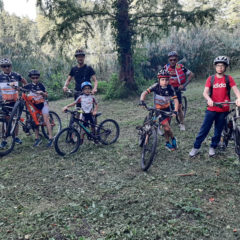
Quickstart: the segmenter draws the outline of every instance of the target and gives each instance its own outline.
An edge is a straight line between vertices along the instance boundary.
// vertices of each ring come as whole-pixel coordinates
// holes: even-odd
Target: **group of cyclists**
[[[198,154],[202,143],[208,134],[214,121],[215,126],[214,135],[209,150],[209,156],[215,155],[215,150],[219,143],[224,124],[225,118],[229,110],[229,106],[219,107],[214,105],[214,102],[225,102],[230,100],[230,89],[232,89],[237,98],[236,105],[240,107],[240,93],[233,78],[224,74],[229,64],[229,59],[225,56],[220,56],[214,59],[214,63],[216,74],[207,78],[204,90],[203,95],[206,100],[208,105],[203,123],[197,136],[193,148],[189,154],[192,157]],[[181,131],[185,131],[185,127],[182,106],[182,91],[187,86],[194,76],[194,74],[182,64],[178,63],[178,54],[175,50],[168,53],[168,62],[159,72],[157,76],[158,82],[154,84],[141,94],[140,101],[140,105],[145,106],[145,97],[152,92],[154,93],[154,107],[163,111],[170,111],[170,105],[172,98],[174,102],[174,107],[173,111],[174,115],[178,115],[180,122],[179,127]],[[39,81],[40,77],[40,72],[34,69],[29,71],[28,75],[32,82],[28,84],[26,80],[19,74],[12,71],[12,63],[9,59],[5,58],[0,60],[0,65],[2,72],[0,75],[0,100],[6,100],[8,105],[13,107],[18,95],[17,90],[11,87],[11,83],[18,87],[20,81],[24,88],[28,89],[35,102],[36,107],[42,111],[45,123],[48,129],[49,137],[48,147],[51,147],[54,140],[52,134],[48,116],[49,110],[48,104],[46,99],[48,94],[43,84]],[[93,122],[92,116],[97,114],[98,105],[94,95],[97,91],[98,82],[96,78],[96,74],[92,67],[85,64],[85,52],[81,49],[76,49],[75,54],[77,65],[72,68],[67,78],[63,87],[64,92],[69,91],[68,87],[73,77],[75,81],[75,87],[74,102],[69,104],[63,108],[63,111],[73,106],[81,107],[84,112],[85,122]],[[166,141],[165,147],[169,150],[172,151],[177,149],[177,142],[171,129],[170,122],[170,118],[162,116],[159,121],[160,126],[163,128]],[[37,146],[42,142],[37,129],[36,134],[36,138],[33,146]],[[15,138],[15,142],[21,144],[22,140],[18,136],[18,129],[16,129]],[[0,143],[0,147],[4,147],[4,140]],[[81,143],[83,140],[83,136],[81,136]],[[95,82],[93,86],[91,82]]]

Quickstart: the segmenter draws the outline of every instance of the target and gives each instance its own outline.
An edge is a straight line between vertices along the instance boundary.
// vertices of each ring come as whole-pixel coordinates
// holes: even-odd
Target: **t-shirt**
[[[14,83],[15,86],[18,86],[20,81],[22,80],[22,76],[19,74],[15,72],[11,72],[10,74],[6,74],[2,72],[0,75],[0,100],[15,101],[18,97],[18,92],[10,86],[6,85],[9,83]]]
[[[81,95],[77,98],[75,102],[77,103],[81,103],[81,107],[85,114],[86,113],[91,113],[91,112],[93,109],[94,104],[97,104],[95,97],[92,95],[88,95],[84,94],[82,95]]]
[[[213,102],[221,102],[230,101],[228,94],[225,77],[224,75],[222,78],[219,78],[215,75],[213,86],[212,94],[211,99],[212,97]],[[221,112],[225,112],[229,111],[229,105],[225,104],[222,108],[215,106],[211,107],[209,106],[208,105],[207,110],[212,111]],[[236,84],[234,80],[230,75],[229,78],[229,83],[230,87],[236,86]],[[206,81],[205,87],[211,88],[211,75]]]
[[[155,93],[154,98],[154,103],[156,108],[159,109],[163,109],[168,108],[170,104],[170,100],[176,98],[177,98],[173,88],[171,85],[167,85],[167,87],[165,88],[161,87],[158,82],[149,87],[147,90],[148,93],[153,92]]]
[[[73,76],[75,80],[75,90],[77,91],[81,91],[81,84],[86,81],[89,82],[91,82],[91,78],[94,74],[95,76],[95,72],[91,66],[83,65],[85,66],[81,67],[76,66],[72,68],[69,74],[72,78]]]

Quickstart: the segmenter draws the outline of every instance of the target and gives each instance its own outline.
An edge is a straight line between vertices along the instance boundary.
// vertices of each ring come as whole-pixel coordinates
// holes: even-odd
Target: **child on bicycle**
[[[40,81],[39,83],[40,73],[38,70],[33,69],[29,71],[28,75],[32,82],[23,87],[31,92],[28,95],[29,98],[30,96],[34,104],[34,106],[42,112],[43,116],[44,124],[45,122],[49,135],[49,140],[47,146],[47,147],[51,147],[53,143],[54,139],[53,140],[52,130],[49,119],[49,107],[47,101],[44,99],[47,98],[48,94],[46,91],[45,87]],[[39,127],[37,127],[35,131],[35,141],[33,147],[39,146],[42,141],[39,135]]]
[[[229,75],[225,75],[225,71],[229,65],[229,61],[228,57],[224,56],[219,56],[214,59],[214,64],[216,72],[215,75],[209,77],[206,81],[205,87],[203,93],[204,98],[207,100],[207,104],[208,106],[206,111],[204,120],[199,132],[194,143],[194,146],[190,152],[188,156],[192,157],[198,154],[202,143],[207,136],[212,126],[213,122],[215,123],[215,128],[211,143],[209,150],[209,155],[210,157],[215,155],[215,150],[218,145],[220,141],[222,131],[225,123],[225,119],[229,111],[229,105],[224,105],[223,107],[215,106],[214,103],[217,102],[226,102],[230,101],[230,89],[232,89],[237,98],[236,103],[237,106],[240,106],[240,93],[233,78]]]
[[[175,94],[174,90],[170,84],[169,86],[169,81],[170,77],[169,73],[163,69],[158,73],[158,79],[159,79],[158,83],[154,84],[141,94],[140,101],[140,105],[145,106],[146,106],[145,102],[144,102],[146,95],[152,92],[154,92],[154,100],[155,108],[164,111],[170,111],[170,102],[173,98],[175,107],[174,112],[176,116],[178,108],[179,107],[179,103],[176,95]],[[173,134],[170,125],[170,118],[166,116],[163,115],[159,120],[161,125],[163,126],[166,143],[165,147],[170,151],[174,151],[177,147],[177,144],[176,139]],[[170,137],[171,139],[171,144],[170,141]]]
[[[84,126],[88,126],[88,122],[90,122],[90,124],[94,124],[95,123],[93,117],[94,116],[97,114],[98,106],[97,102],[95,98],[91,93],[92,89],[92,85],[91,82],[86,81],[81,84],[81,90],[83,94],[78,97],[73,103],[69,104],[62,109],[63,112],[69,108],[75,105],[81,104],[81,108],[83,111],[84,122]],[[83,139],[84,135],[82,132],[81,137],[81,144],[83,143]],[[95,131],[94,127],[92,127],[92,128],[92,132],[94,135]]]

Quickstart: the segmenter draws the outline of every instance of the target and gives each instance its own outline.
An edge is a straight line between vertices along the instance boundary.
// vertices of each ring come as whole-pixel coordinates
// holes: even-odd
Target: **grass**
[[[134,126],[141,124],[146,113],[143,109],[137,107],[138,99],[106,101],[101,100],[101,96],[98,96],[100,109],[102,113],[101,119],[110,118],[117,120],[120,126],[120,137],[117,143],[111,146],[95,145],[91,142],[86,141],[75,155],[68,157],[59,157],[53,149],[48,149],[42,144],[37,150],[32,147],[34,137],[23,137],[24,144],[16,147],[12,153],[0,159],[0,239],[49,239],[53,240],[72,239],[84,240],[121,239],[149,239],[153,240],[162,239],[240,239],[240,168],[238,159],[234,152],[233,142],[225,152],[219,152],[215,158],[208,158],[208,149],[212,132],[202,146],[201,152],[197,157],[190,159],[188,155],[202,121],[206,104],[202,96],[204,81],[194,82],[190,85],[186,94],[189,101],[189,106],[186,121],[187,132],[180,132],[174,120],[172,126],[178,141],[179,149],[174,152],[168,152],[164,147],[164,138],[160,137],[155,161],[147,173],[140,171],[140,149],[137,144],[137,133]],[[51,103],[51,108],[57,111],[62,117],[64,124],[67,125],[67,116],[59,112],[61,107],[70,102],[71,98]],[[183,177],[178,175],[195,171],[196,175]],[[153,97],[148,97],[150,103]]]

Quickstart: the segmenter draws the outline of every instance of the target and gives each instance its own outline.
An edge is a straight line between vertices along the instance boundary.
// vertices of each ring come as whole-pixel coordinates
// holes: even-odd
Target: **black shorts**
[[[174,89],[178,100],[180,105],[181,103],[182,105],[182,94],[181,89],[180,91],[178,87],[175,87]]]
[[[15,102],[9,102],[5,104],[2,104],[2,109],[4,112],[11,113],[12,110],[15,104]]]
[[[94,124],[94,121],[92,113],[83,113],[84,119],[84,124],[82,124],[86,127],[90,126],[89,125],[89,121],[91,124]]]

